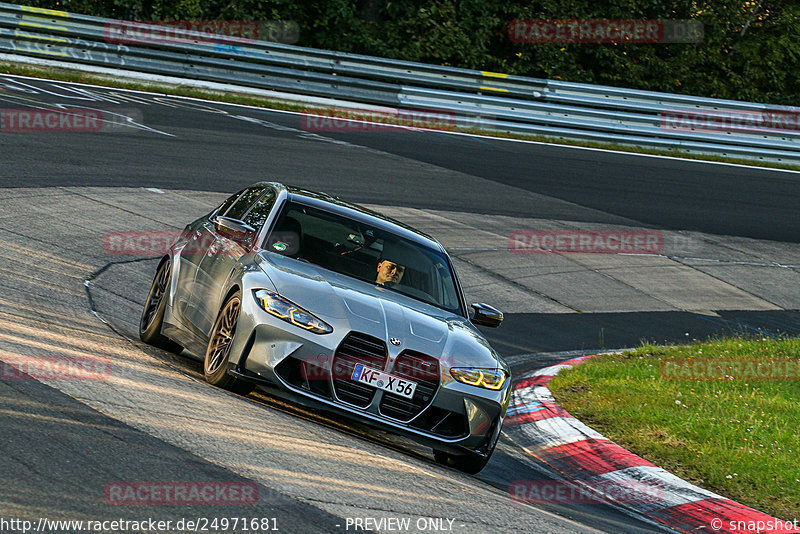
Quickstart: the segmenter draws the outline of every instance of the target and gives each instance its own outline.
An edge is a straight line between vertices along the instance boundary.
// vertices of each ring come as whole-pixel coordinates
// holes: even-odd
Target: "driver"
[[[382,259],[377,266],[377,273],[376,284],[383,285],[387,283],[395,284],[399,283],[402,278],[405,271],[405,266],[396,263],[387,259]]]

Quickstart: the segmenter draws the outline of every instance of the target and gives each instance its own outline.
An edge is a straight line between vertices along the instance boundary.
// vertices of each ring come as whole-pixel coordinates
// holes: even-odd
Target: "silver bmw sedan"
[[[436,461],[472,474],[484,468],[497,442],[511,393],[509,368],[474,325],[499,326],[503,314],[484,303],[466,305],[458,278],[446,251],[435,239],[386,216],[328,195],[264,181],[234,194],[210,213],[189,224],[159,264],[140,321],[140,339],[170,351],[188,350],[204,357],[204,376],[210,384],[246,395],[257,385],[306,406],[326,409],[405,436],[432,447]]]

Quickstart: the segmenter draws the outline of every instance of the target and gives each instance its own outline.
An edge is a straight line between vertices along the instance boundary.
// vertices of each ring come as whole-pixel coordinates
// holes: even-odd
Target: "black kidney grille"
[[[404,351],[395,361],[391,374],[416,382],[417,386],[413,398],[408,399],[392,393],[385,392],[380,404],[380,410],[383,415],[402,421],[408,421],[416,416],[424,409],[431,404],[439,386],[439,366],[437,358],[411,351]]]
[[[373,387],[358,383],[350,379],[356,364],[361,363],[373,369],[384,370],[386,365],[387,355],[386,343],[381,340],[368,335],[354,332],[350,334],[342,341],[335,354],[333,364],[333,380],[335,393],[340,400],[359,407],[364,408],[369,405],[376,391]]]

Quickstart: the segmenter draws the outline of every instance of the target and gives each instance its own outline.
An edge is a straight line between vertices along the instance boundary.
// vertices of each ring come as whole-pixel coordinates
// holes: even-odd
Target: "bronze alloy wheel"
[[[211,333],[204,360],[204,374],[207,382],[224,389],[245,395],[252,391],[253,385],[238,379],[228,374],[228,362],[241,306],[241,298],[238,291],[227,300],[220,311]]]

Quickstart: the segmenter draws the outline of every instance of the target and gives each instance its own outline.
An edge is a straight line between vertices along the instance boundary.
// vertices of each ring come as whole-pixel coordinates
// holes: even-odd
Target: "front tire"
[[[465,473],[473,475],[478,473],[486,466],[494,451],[499,440],[500,432],[499,426],[503,422],[497,422],[498,426],[495,430],[487,451],[485,455],[471,452],[466,452],[462,454],[454,454],[435,449],[433,450],[435,462],[456,469]]]
[[[434,458],[437,463],[456,469],[465,473],[473,475],[479,473],[487,464],[491,456],[491,451],[488,456],[483,456],[473,453],[468,453],[457,455],[434,449]]]
[[[219,313],[211,333],[204,360],[204,375],[207,382],[223,389],[243,395],[249,394],[254,388],[253,384],[238,379],[228,374],[228,364],[231,348],[241,306],[241,293],[237,291],[226,300]]]
[[[169,258],[159,265],[149,291],[139,324],[139,337],[144,342],[171,352],[180,353],[184,347],[161,334],[166,306],[171,272],[171,264]]]

